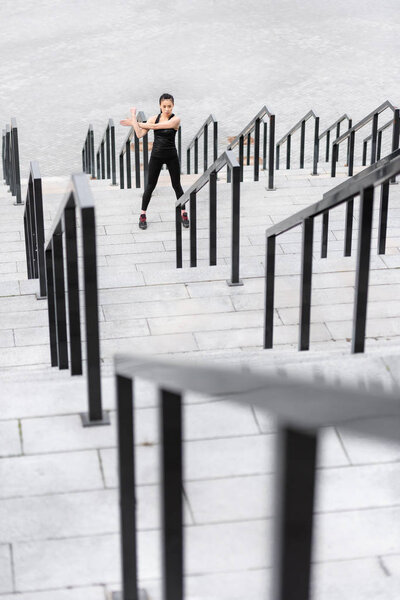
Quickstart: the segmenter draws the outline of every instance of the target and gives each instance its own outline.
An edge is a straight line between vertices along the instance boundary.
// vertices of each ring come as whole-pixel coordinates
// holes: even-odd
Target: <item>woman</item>
[[[148,182],[142,197],[142,205],[141,214],[139,220],[139,228],[143,229],[147,229],[146,213],[152,194],[156,186],[162,166],[166,164],[170,174],[171,180],[177,199],[184,194],[180,181],[180,166],[178,154],[175,145],[175,136],[180,124],[180,119],[172,112],[174,105],[174,99],[172,95],[165,93],[159,98],[160,109],[160,113],[152,117],[145,123],[136,121],[136,108],[130,108],[131,118],[120,121],[121,125],[133,127],[138,138],[144,137],[150,129],[154,130],[154,141],[148,168]],[[182,223],[185,228],[189,227],[189,219],[186,211],[182,208],[181,215]]]

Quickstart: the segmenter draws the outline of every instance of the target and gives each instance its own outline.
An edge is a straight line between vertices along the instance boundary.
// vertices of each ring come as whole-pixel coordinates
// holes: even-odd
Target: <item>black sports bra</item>
[[[175,141],[176,131],[178,130],[171,128],[167,129],[160,129],[154,130],[154,142],[152,151],[152,155],[157,156],[165,156],[165,154],[170,154],[176,152]],[[155,123],[159,123],[160,119],[161,113],[157,117]],[[173,114],[172,113],[168,120],[169,120],[176,115]]]

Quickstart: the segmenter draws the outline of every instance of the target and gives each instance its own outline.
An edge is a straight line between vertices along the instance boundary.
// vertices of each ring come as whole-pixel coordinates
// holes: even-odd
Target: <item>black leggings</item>
[[[150,201],[153,192],[156,186],[161,169],[164,163],[166,164],[170,175],[172,185],[177,199],[184,194],[180,181],[180,165],[178,156],[177,154],[169,158],[160,158],[151,155],[149,163],[148,174],[148,182],[142,197],[142,210],[146,211]]]

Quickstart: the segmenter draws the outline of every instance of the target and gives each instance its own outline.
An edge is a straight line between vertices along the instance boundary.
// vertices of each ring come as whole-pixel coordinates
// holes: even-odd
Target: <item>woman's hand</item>
[[[133,123],[131,119],[124,119],[120,121],[120,125],[127,126],[133,126]]]
[[[130,110],[132,116],[136,116],[136,111],[137,111],[136,107],[131,107]]]

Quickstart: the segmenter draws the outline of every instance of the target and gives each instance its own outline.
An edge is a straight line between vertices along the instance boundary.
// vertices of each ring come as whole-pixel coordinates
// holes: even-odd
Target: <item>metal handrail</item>
[[[86,340],[88,412],[81,415],[84,426],[110,424],[109,415],[102,410],[101,391],[100,348],[98,313],[97,261],[96,244],[95,205],[85,173],[73,174],[68,189],[58,209],[47,237],[45,249],[51,364],[65,370],[69,368],[66,308],[66,294],[68,298],[68,325],[71,366],[71,375],[82,375],[82,349],[80,315],[81,314],[78,266],[78,248],[82,248],[84,295],[84,305]],[[77,243],[77,227],[76,208],[80,214],[81,245]],[[67,273],[64,277],[64,252],[63,235],[65,235],[66,263]]]
[[[108,123],[98,147],[96,155],[97,179],[112,179],[112,185],[116,185],[116,170],[115,137],[115,127],[113,119],[109,119]]]
[[[379,128],[377,132],[378,133],[377,144],[377,153],[376,157],[378,161],[381,157],[382,137],[383,131],[384,131],[394,124],[392,119]],[[363,150],[362,165],[365,166],[367,158],[367,150],[368,142],[372,140],[372,133],[363,140]]]
[[[35,161],[30,162],[30,171],[24,213],[24,228],[27,269],[28,279],[39,279],[39,298],[45,298],[47,294],[44,243],[45,236],[44,231],[43,204],[42,193],[42,181],[38,163]]]
[[[230,368],[208,363],[156,359],[130,355],[116,355],[114,359],[117,396],[118,459],[122,581],[122,592],[113,598],[145,598],[145,591],[138,591],[138,531],[136,517],[136,493],[135,464],[138,459],[133,417],[136,404],[133,388],[136,377],[150,381],[157,389],[160,400],[160,472],[162,585],[166,598],[185,600],[184,576],[185,537],[184,532],[184,468],[184,394],[189,391],[209,396],[226,399],[243,407],[252,406],[274,418],[277,425],[277,443],[274,490],[279,508],[275,515],[274,539],[270,541],[275,553],[272,567],[274,598],[293,598],[309,600],[312,563],[312,547],[315,507],[315,489],[318,475],[317,464],[318,441],[322,428],[339,426],[352,432],[362,431],[377,439],[399,443],[400,435],[398,428],[379,428],[381,418],[398,419],[400,415],[398,396],[392,393],[379,393],[299,380],[291,376],[286,378],[254,371]]]
[[[204,139],[203,152],[203,171],[207,170],[208,166],[208,126],[213,124],[213,160],[216,161],[218,154],[218,123],[214,116],[211,113],[187,147],[186,153],[187,159],[187,173],[190,174],[191,160],[191,155],[190,151],[193,146],[194,148],[194,173],[198,174],[198,141],[202,134]]]
[[[197,267],[197,218],[196,203],[197,193],[209,182],[209,225],[210,229],[209,250],[209,262],[211,266],[217,264],[217,174],[224,166],[228,166],[232,173],[232,232],[231,279],[227,283],[232,286],[242,285],[239,275],[240,245],[240,166],[232,151],[228,150],[223,152],[218,158],[176,202],[175,208],[176,222],[176,268],[182,268],[182,244],[181,211],[185,206],[190,201],[190,267]]]
[[[14,204],[19,206],[23,205],[21,194],[20,167],[19,153],[18,132],[17,123],[15,118],[11,118],[11,125],[6,124],[6,129],[2,131],[2,156],[3,178],[8,186],[12,196],[16,197]]]
[[[89,125],[85,140],[82,150],[82,168],[84,173],[90,174],[93,179],[96,179],[95,164],[94,136],[94,132],[92,124]]]
[[[393,105],[390,101],[386,101],[350,128],[333,142],[332,149],[331,176],[336,177],[336,165],[338,158],[338,152],[339,146],[344,140],[348,139],[348,175],[353,176],[354,166],[355,134],[359,130],[372,120],[371,147],[371,155],[370,164],[373,164],[376,160],[378,128],[378,122],[379,114],[388,108],[392,110],[394,114],[393,131],[393,137],[392,150],[394,151],[398,146],[400,116],[399,109]],[[395,139],[397,130],[397,146]]]
[[[348,207],[347,222],[352,221],[353,204],[355,196],[360,196],[360,214],[353,324],[352,353],[363,352],[365,346],[366,312],[368,293],[369,266],[371,245],[373,204],[375,187],[381,186],[378,244],[378,253],[383,253],[385,249],[389,192],[389,184],[400,172],[400,149],[397,150],[357,175],[326,193],[321,200],[302,210],[270,228],[266,232],[267,243],[266,258],[266,284],[264,348],[273,348],[273,338],[275,258],[276,237],[281,234],[299,225],[303,227],[301,285],[300,302],[300,317],[299,350],[308,350],[310,341],[311,282],[312,276],[313,241],[313,227],[315,217],[322,214],[324,219],[332,208],[346,202]],[[326,257],[327,228],[323,227],[322,241],[324,254]],[[349,238],[346,231],[345,242],[345,256]]]
[[[300,141],[300,169],[304,168],[305,146],[305,129],[306,123],[310,118],[314,118],[315,122],[314,133],[313,167],[312,175],[317,175],[318,173],[317,169],[318,165],[319,147],[319,117],[315,114],[313,110],[311,110],[303,116],[276,144],[276,169],[279,170],[280,156],[280,148],[286,141],[286,169],[291,169],[291,140],[292,136],[299,129],[301,130]]]
[[[347,119],[349,129],[352,125],[352,119],[345,113],[338,119],[329,127],[325,131],[319,135],[319,142],[321,143],[322,139],[326,136],[326,143],[325,162],[329,162],[330,148],[330,137],[331,131],[336,130],[336,138],[340,137],[340,127],[342,122]],[[319,161],[319,156],[318,159]]]
[[[268,117],[270,126],[268,149],[269,156],[268,159],[268,185],[267,190],[271,191],[274,190],[274,163],[275,141],[275,115],[264,105],[258,113],[230,143],[227,147],[227,150],[232,150],[239,144],[240,180],[243,181],[244,149],[244,138],[247,137],[247,164],[250,164],[250,152],[251,134],[254,130],[254,181],[259,181],[260,129],[260,124],[263,123],[263,169],[265,170],[267,166],[267,150],[268,128],[267,122],[264,121],[264,117]],[[230,181],[230,172],[228,169],[227,178],[228,184]]]
[[[124,156],[125,154],[126,166],[127,187],[129,190],[132,186],[131,159],[131,147],[132,139],[134,144],[135,164],[135,184],[136,188],[141,188],[140,165],[140,152],[139,139],[137,136],[133,127],[131,127],[122,145],[119,155],[120,181],[120,189],[124,189]],[[148,133],[142,138],[143,151],[144,184],[147,185],[148,177]],[[145,112],[139,111],[136,116],[138,122],[146,122]]]

